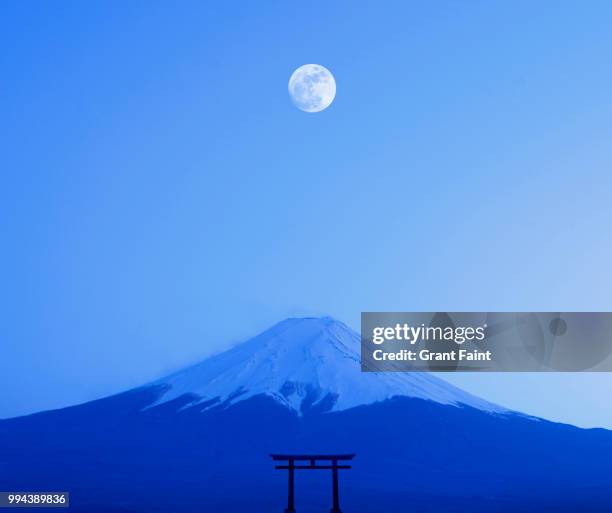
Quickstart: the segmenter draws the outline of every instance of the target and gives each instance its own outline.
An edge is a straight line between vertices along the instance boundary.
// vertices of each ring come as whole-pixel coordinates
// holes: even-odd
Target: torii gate
[[[319,469],[328,470],[332,470],[333,504],[330,513],[341,513],[339,502],[338,475],[338,469],[350,469],[351,465],[343,464],[338,465],[338,461],[345,461],[352,460],[356,454],[324,455],[315,455],[299,454],[295,455],[279,454],[270,454],[271,458],[275,461],[287,461],[286,465],[276,465],[276,469],[288,470],[288,503],[284,513],[295,513],[294,500],[294,474],[295,470],[314,470]],[[310,463],[308,464],[296,465],[295,461],[305,461]],[[319,460],[331,462],[329,464],[316,464]]]

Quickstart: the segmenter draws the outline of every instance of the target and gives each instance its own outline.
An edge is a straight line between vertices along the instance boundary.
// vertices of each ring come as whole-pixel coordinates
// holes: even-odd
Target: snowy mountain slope
[[[168,389],[154,405],[158,405],[183,396],[192,396],[189,406],[201,404],[203,409],[222,403],[229,405],[263,394],[299,413],[311,411],[342,411],[356,406],[375,403],[397,396],[402,396],[429,400],[444,404],[467,405],[490,412],[502,412],[506,410],[467,393],[430,374],[424,373],[362,373],[360,369],[359,335],[341,322],[325,316],[325,318],[294,318],[283,321],[257,336],[227,351],[209,358],[193,366],[151,383]]]

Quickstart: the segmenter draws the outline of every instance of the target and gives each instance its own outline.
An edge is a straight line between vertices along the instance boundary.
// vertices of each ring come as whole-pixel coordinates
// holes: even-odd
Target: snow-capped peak
[[[472,406],[483,410],[501,412],[503,409],[467,393],[428,373],[364,373],[360,371],[359,335],[344,324],[329,317],[319,318],[292,318],[281,322],[259,335],[224,352],[213,356],[193,366],[156,381],[153,385],[163,385],[167,390],[156,404],[162,403],[187,395],[193,397],[192,406],[203,402],[203,408],[214,404],[232,404],[264,393],[299,413],[314,409],[321,411],[336,411],[385,400],[395,396],[405,396],[424,399],[446,404]]]

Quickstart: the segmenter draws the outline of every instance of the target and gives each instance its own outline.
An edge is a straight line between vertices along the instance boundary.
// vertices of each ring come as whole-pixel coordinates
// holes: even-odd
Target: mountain
[[[258,395],[265,395],[299,414],[312,410],[322,412],[339,411],[400,396],[431,400],[443,404],[466,405],[492,412],[504,412],[504,409],[469,394],[427,373],[362,373],[360,369],[360,336],[342,323],[328,317],[288,319],[248,341],[198,364],[152,383],[166,390],[155,404],[160,404],[182,397],[192,396],[189,406],[201,405],[201,411],[221,404],[228,406]]]
[[[351,470],[340,471],[340,495],[344,513],[369,513],[393,511],[430,512],[600,512],[612,510],[612,433],[602,429],[587,430],[530,417],[492,405],[427,374],[362,374],[359,369],[358,336],[342,323],[328,319],[289,319],[237,347],[153,383],[107,398],[72,407],[0,421],[0,487],[4,490],[70,490],[72,511],[95,513],[246,512],[282,511],[286,503],[286,471],[275,470],[269,453],[357,453]],[[327,511],[331,504],[330,475],[325,471],[300,471],[296,477],[296,508],[303,513]]]

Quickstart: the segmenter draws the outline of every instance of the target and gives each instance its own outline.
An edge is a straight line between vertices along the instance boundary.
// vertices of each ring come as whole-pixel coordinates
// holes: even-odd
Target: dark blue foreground
[[[612,431],[585,430],[516,415],[493,415],[470,408],[458,408],[416,399],[400,398],[336,413],[310,413],[300,417],[262,395],[227,408],[217,407],[201,413],[201,406],[178,411],[185,403],[182,399],[143,411],[161,392],[149,387],[78,406],[0,422],[0,488],[4,490],[70,490],[72,511],[111,513],[177,512],[246,513],[282,512],[286,504],[287,475],[275,469],[269,453],[357,453],[351,470],[340,471],[340,501],[344,513],[367,513],[396,511],[441,513],[450,512],[612,512]],[[329,511],[331,504],[331,482],[328,472],[301,472],[296,475],[296,510],[304,513]]]

